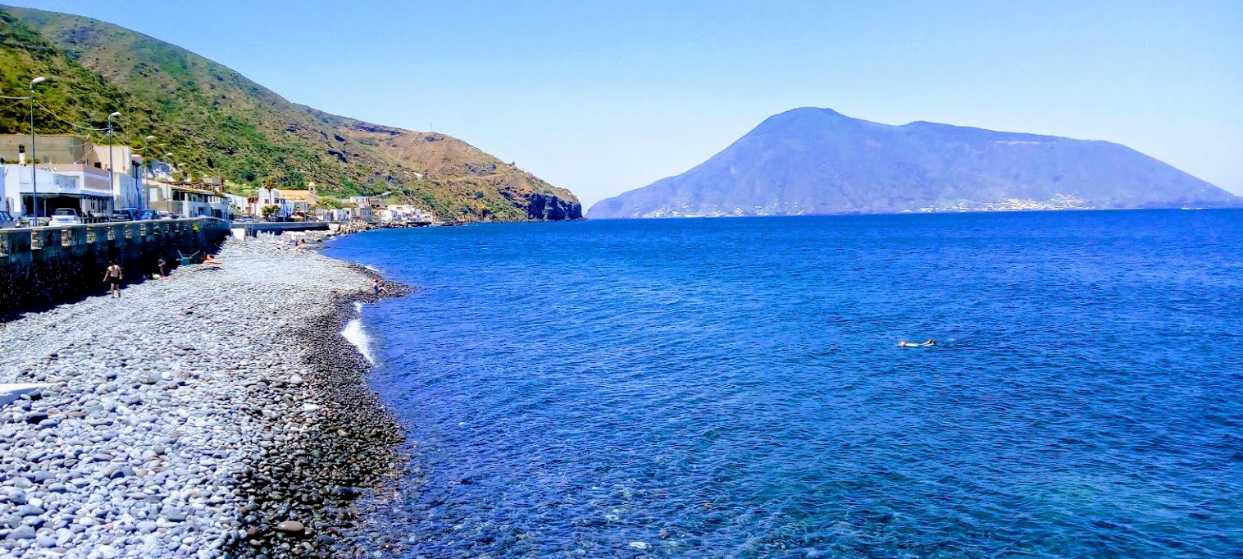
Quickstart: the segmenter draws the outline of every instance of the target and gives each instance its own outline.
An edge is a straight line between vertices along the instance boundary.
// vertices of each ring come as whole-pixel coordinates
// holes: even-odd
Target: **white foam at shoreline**
[[[371,340],[362,325],[361,318],[354,318],[349,320],[340,334],[359,351],[370,364],[374,365],[375,361],[371,351]],[[359,301],[354,303],[356,311],[361,312],[362,305]]]

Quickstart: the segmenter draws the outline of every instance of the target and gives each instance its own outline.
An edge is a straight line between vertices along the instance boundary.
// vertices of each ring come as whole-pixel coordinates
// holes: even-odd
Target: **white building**
[[[131,147],[118,144],[111,146],[106,145],[86,144],[93,153],[89,154],[87,160],[94,162],[93,167],[103,171],[106,176],[108,170],[112,170],[113,183],[112,187],[115,207],[120,208],[145,208],[143,189],[141,185],[142,178]]]
[[[316,213],[318,219],[322,221],[337,222],[345,222],[350,221],[352,216],[350,208],[337,208],[333,209],[325,208],[321,208]]]
[[[148,208],[168,212],[176,217],[214,217],[231,220],[233,214],[232,204],[227,195],[215,190],[188,185],[152,181],[146,183],[148,196]]]
[[[256,196],[249,198],[247,202],[247,213],[260,218],[264,217],[263,210],[267,207],[272,206],[276,207],[275,212],[269,217],[272,219],[286,219],[293,213],[294,209],[290,201],[283,196],[280,190],[274,188],[260,187],[256,191]]]
[[[379,211],[379,218],[381,222],[388,223],[431,223],[433,220],[432,214],[424,209],[408,204],[393,204]]]
[[[312,217],[312,209],[318,205],[318,198],[314,186],[310,186],[309,190],[299,190],[287,189],[281,192],[282,197],[287,203],[290,209],[290,216],[300,219],[306,219]]]
[[[224,196],[230,208],[230,212],[234,217],[247,212],[248,206],[248,199],[244,196],[225,193]]]
[[[7,165],[0,165],[3,189],[3,208],[16,216],[34,216],[37,204],[39,216],[47,216],[57,209],[66,208],[74,209],[85,218],[95,217],[104,218],[116,205],[116,190],[108,183],[108,172],[82,165],[64,164],[39,165],[33,177],[31,165]],[[133,179],[126,177],[116,177],[117,188],[133,190]]]
[[[142,207],[142,189],[134,167],[132,150],[127,146],[96,145],[84,139],[68,135],[42,135],[37,138],[37,161],[28,158],[30,139],[27,135],[0,135],[0,166],[3,170],[3,205],[14,215],[34,215],[37,205],[39,215],[46,216],[57,209],[69,208],[88,218],[92,216],[104,217],[113,209]],[[32,163],[36,163],[37,171],[32,178]],[[111,183],[108,170],[114,170]]]

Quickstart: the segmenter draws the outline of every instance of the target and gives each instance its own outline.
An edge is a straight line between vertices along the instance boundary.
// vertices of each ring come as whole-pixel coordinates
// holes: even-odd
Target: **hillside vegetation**
[[[565,219],[581,217],[581,209],[574,195],[451,136],[378,125],[333,115],[293,103],[224,66],[176,46],[118,26],[83,17],[22,8],[0,7],[0,96],[25,96],[30,78],[41,74],[53,79],[39,86],[36,126],[41,131],[99,135],[86,127],[102,127],[107,114],[118,109],[124,115],[115,122],[119,141],[135,146],[139,152],[167,158],[179,168],[199,176],[219,176],[236,183],[255,184],[270,180],[279,186],[299,188],[313,181],[328,195],[385,194],[428,208],[445,220]],[[0,133],[27,133],[27,102],[0,99]]]

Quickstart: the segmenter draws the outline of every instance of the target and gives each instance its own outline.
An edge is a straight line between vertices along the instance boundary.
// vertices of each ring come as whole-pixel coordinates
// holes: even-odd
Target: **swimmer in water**
[[[902,348],[927,347],[931,347],[936,346],[936,341],[930,338],[925,341],[921,343],[914,342],[910,342],[903,340],[898,343],[898,346]]]

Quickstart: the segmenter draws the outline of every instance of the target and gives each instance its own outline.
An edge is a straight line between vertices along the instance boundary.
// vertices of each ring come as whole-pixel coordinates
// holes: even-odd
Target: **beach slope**
[[[367,361],[338,334],[359,299],[371,299],[372,276],[357,267],[275,241],[226,242],[214,265],[179,268],[171,277],[127,287],[119,300],[100,296],[0,324],[0,384],[42,384],[0,407],[0,556],[34,555],[40,550],[86,556],[198,557],[297,554],[305,556],[339,555],[348,549],[352,501],[398,465],[394,450],[402,433],[363,382]]]

